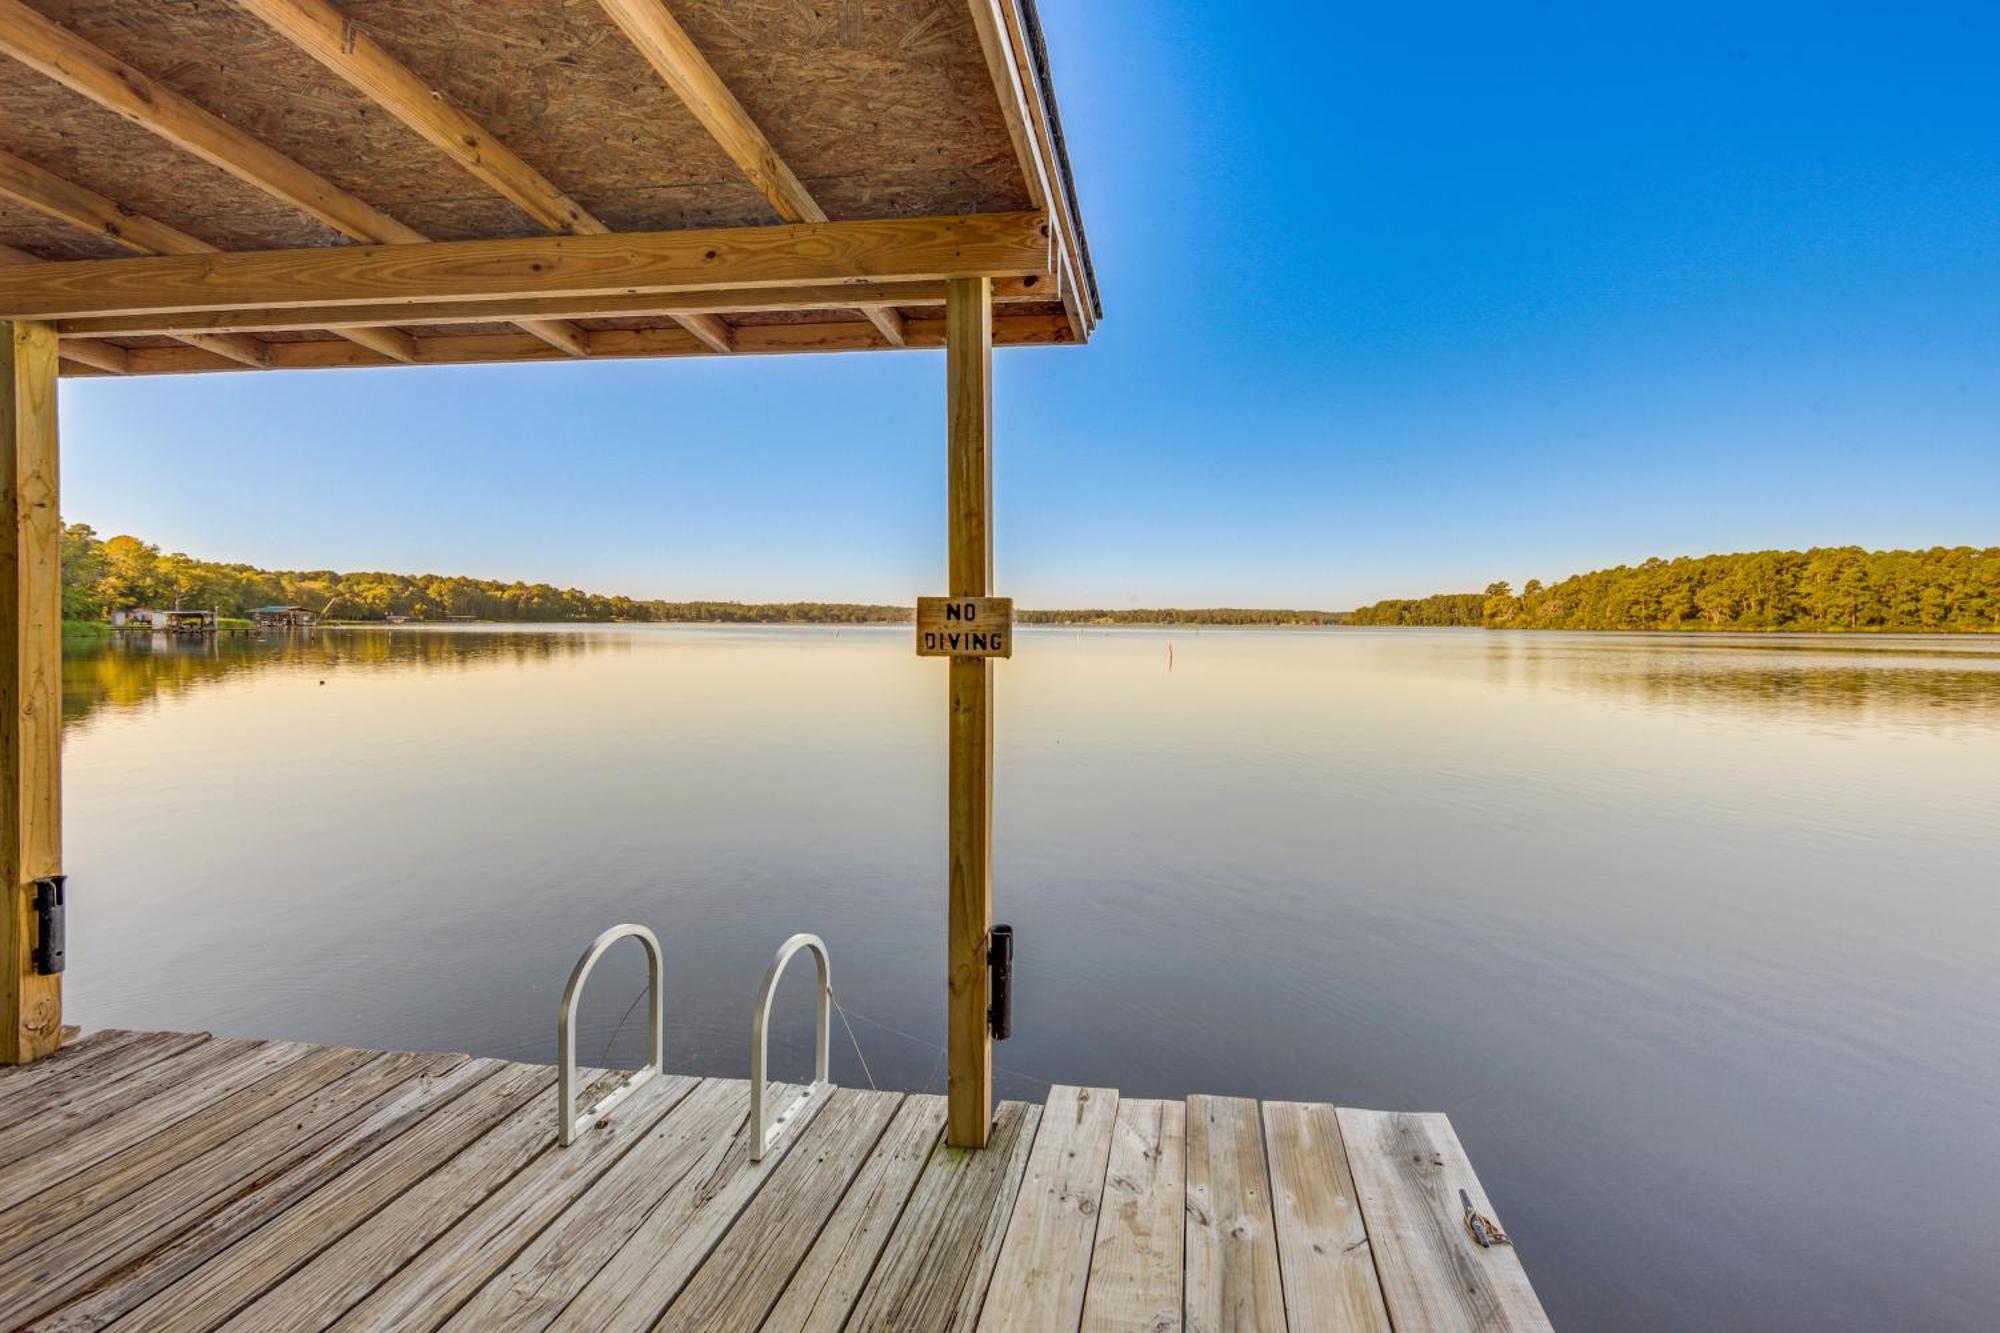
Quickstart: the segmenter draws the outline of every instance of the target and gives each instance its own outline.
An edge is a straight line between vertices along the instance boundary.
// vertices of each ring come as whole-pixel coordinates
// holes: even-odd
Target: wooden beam
[[[443,301],[417,305],[393,303],[348,306],[270,307],[222,311],[182,311],[63,320],[59,327],[64,338],[90,336],[175,335],[185,332],[258,332],[320,328],[341,329],[396,324],[415,327],[432,324],[513,323],[533,319],[617,319],[691,314],[851,310],[872,306],[942,308],[946,297],[943,280],[893,283],[835,283],[810,286],[742,288],[630,296],[619,294],[481,301]],[[1054,284],[1039,275],[993,280],[995,306],[1055,300]]]
[[[226,310],[277,305],[305,306],[684,291],[842,282],[928,281],[977,275],[1023,276],[1046,273],[1050,257],[1046,219],[1040,214],[977,214],[964,216],[588,236],[552,236],[434,243],[420,246],[339,247],[90,261],[0,268],[0,318],[63,319],[184,310]]]
[[[322,0],[238,0],[239,4],[393,116],[552,231],[583,233],[608,231],[578,203],[392,55],[368,31]]]
[[[734,330],[735,353],[746,355],[882,351],[883,345],[876,328],[861,319],[805,324],[747,325]],[[524,332],[498,332],[436,335],[416,340],[420,365],[484,364],[565,360],[568,354]],[[714,355],[711,349],[681,327],[605,330],[586,334],[591,359],[655,358]],[[343,340],[323,340],[269,343],[269,367],[277,369],[334,369],[376,367],[394,363]],[[175,374],[239,369],[230,363],[188,346],[129,348],[129,372],[135,374]],[[1075,341],[1069,320],[1063,315],[1001,316],[994,321],[994,344],[1010,346],[1056,346]],[[912,318],[907,323],[910,348],[944,348],[946,344],[944,318]]]
[[[45,214],[93,232],[125,248],[145,254],[188,255],[218,253],[218,248],[15,156],[0,151],[0,194]],[[250,367],[266,365],[266,345],[260,340],[229,330],[171,335]],[[365,334],[355,340],[387,353],[397,334],[385,329],[378,335]]]
[[[603,8],[662,79],[730,157],[744,171],[782,219],[792,222],[826,222],[827,217],[661,0],[600,0]]]
[[[152,77],[68,31],[19,0],[0,0],[0,51],[219,168],[279,198],[356,240],[393,243],[420,243],[427,238],[205,110]]]
[[[386,244],[422,244],[426,237],[193,103],[172,89],[63,28],[17,0],[0,0],[0,50],[95,102],[358,241]],[[388,331],[355,339],[395,360],[411,360],[408,339]],[[243,360],[249,350],[238,343],[228,355]],[[143,244],[137,247],[165,253],[190,253]]]
[[[728,354],[735,350],[734,332],[723,320],[712,314],[682,314],[675,315],[677,321],[713,352]]]
[[[60,800],[61,658],[60,541],[57,424],[58,339],[49,324],[0,322],[0,896],[0,1064],[23,1064],[56,1051],[61,1041],[61,977],[37,975],[31,959],[37,939],[33,880],[61,873]]]
[[[127,348],[97,339],[64,339],[60,344],[60,355],[66,359],[114,374],[125,374],[130,372],[130,354]]]
[[[992,660],[954,657],[949,661],[948,888],[948,1143],[977,1149],[986,1145],[993,1120],[988,951],[992,920]],[[976,277],[951,280],[946,305],[948,540],[948,593],[955,598],[992,595],[991,414],[992,303],[989,280]]]

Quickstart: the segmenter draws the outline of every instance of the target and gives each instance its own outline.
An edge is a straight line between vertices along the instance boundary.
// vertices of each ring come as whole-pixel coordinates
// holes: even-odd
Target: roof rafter
[[[361,26],[322,0],[237,0],[277,32],[551,231],[570,234],[604,234],[612,230],[398,59]],[[713,316],[694,316],[679,321],[714,351],[731,351],[729,328]],[[580,355],[587,344],[579,337],[572,343],[561,329],[543,324],[528,331]]]
[[[722,148],[748,176],[784,221],[792,222],[827,222],[826,214],[661,0],[599,0],[601,5],[656,72]],[[857,308],[892,346],[906,345],[904,322],[891,307],[865,306]]]
[[[144,254],[187,254],[207,252],[215,248],[151,218],[124,208],[103,196],[8,153],[0,152],[0,196],[104,237],[128,249]],[[266,343],[243,333],[217,331],[174,334],[180,340],[242,364],[259,367],[266,364]],[[126,350],[109,344],[96,348],[75,350],[73,356],[102,368],[113,369],[125,359],[112,354]]]
[[[254,307],[221,311],[181,311],[75,318],[61,322],[63,336],[173,335],[185,332],[259,332],[317,328],[335,329],[393,324],[410,326],[518,322],[526,318],[623,319],[718,312],[736,314],[777,311],[852,310],[866,306],[939,307],[946,301],[943,282],[912,282],[735,288],[655,294],[574,296],[328,306]],[[997,305],[1048,301],[1050,283],[1038,276],[993,279],[993,296]]]
[[[686,292],[733,288],[926,281],[968,276],[1023,277],[1046,274],[1051,259],[1048,221],[1039,213],[991,214],[585,236],[546,236],[432,243],[420,246],[336,247],[71,262],[0,270],[0,318],[50,319],[278,306],[325,306]]]
[[[425,236],[192,102],[171,88],[57,24],[19,0],[0,0],[0,50],[79,94],[354,239],[383,244],[425,243]],[[373,349],[400,361],[414,359],[414,340],[390,330],[360,334]],[[528,331],[566,350],[581,345],[580,331],[537,327]]]
[[[129,349],[94,338],[84,337],[68,339],[60,345],[60,355],[78,363],[114,374],[124,374],[129,372]],[[7,244],[0,244],[0,264],[36,264],[44,262],[35,255]]]
[[[880,337],[870,323],[857,319],[835,323],[755,325],[737,329],[739,354],[794,354],[880,350]],[[561,360],[560,354],[522,333],[446,334],[421,340],[421,365],[439,365]],[[588,334],[593,357],[609,359],[708,355],[701,342],[682,328],[600,330]],[[289,369],[333,369],[381,365],[367,353],[337,339],[273,343],[273,365]],[[998,315],[994,322],[995,345],[1054,345],[1072,341],[1073,335],[1065,314]],[[188,349],[170,346],[132,349],[130,370],[135,374],[157,374],[216,368],[205,358],[197,365]],[[940,316],[909,319],[910,344],[915,347],[943,347],[946,321]]]

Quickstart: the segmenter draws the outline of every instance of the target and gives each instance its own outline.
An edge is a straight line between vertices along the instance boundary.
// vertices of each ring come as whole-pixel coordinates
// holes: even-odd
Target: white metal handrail
[[[802,932],[789,938],[776,954],[765,976],[753,1021],[750,1120],[756,1131],[751,1142],[750,1161],[761,1161],[800,1114],[833,1089],[829,1080],[830,968],[826,946],[818,936]],[[768,1022],[774,990],[786,966],[798,951],[810,948],[814,954],[818,972],[817,1027],[814,1082],[773,1118],[765,1100],[768,1054]]]
[[[647,927],[626,923],[611,928],[600,934],[575,965],[564,991],[559,1010],[559,1074],[558,1081],[560,1142],[565,1147],[602,1119],[616,1105],[663,1070],[662,950],[658,940]],[[575,1034],[577,1001],[590,972],[602,954],[613,944],[628,936],[639,939],[648,954],[648,981],[650,1045],[650,1061],[584,1113],[578,1115],[573,1107],[576,1087]]]

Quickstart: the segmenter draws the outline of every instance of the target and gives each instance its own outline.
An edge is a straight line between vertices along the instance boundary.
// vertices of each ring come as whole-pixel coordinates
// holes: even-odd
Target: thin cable
[[[606,1063],[611,1047],[624,1024],[635,1010],[639,1001],[647,995],[649,988],[641,988],[624,1014],[612,1030],[600,1054],[598,1063],[601,1067]]]
[[[844,1008],[829,983],[828,995],[838,1013],[866,1077],[872,1091],[878,1089]]]

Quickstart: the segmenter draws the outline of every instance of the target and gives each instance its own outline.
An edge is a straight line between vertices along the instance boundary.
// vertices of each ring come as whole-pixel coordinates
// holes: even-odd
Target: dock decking
[[[1532,1329],[1549,1327],[1512,1247],[1476,1243],[1460,1195],[1487,1221],[1496,1216],[1445,1117],[1195,1095],[1184,1102],[1123,1099],[1110,1090],[1057,1086],[1043,1106],[1003,1103],[991,1146],[981,1153],[943,1147],[944,1098],[841,1088],[760,1164],[747,1160],[747,1082],[666,1075],[653,1079],[568,1150],[556,1146],[554,1069],[493,1059],[107,1029],[33,1065],[0,1070],[0,1327],[51,1330],[583,1330],[1357,1330]],[[587,1099],[617,1076],[595,1074]]]

